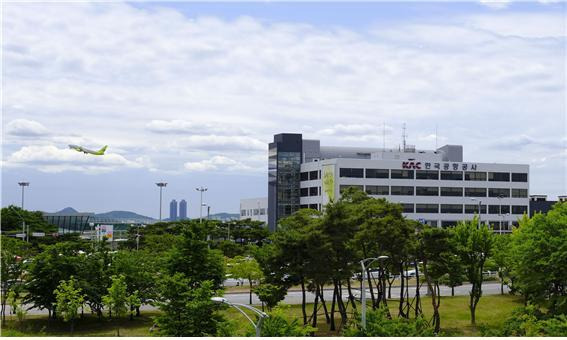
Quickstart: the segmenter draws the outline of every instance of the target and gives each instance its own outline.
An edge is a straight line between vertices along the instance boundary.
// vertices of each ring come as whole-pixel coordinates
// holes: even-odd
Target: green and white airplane
[[[106,145],[99,150],[97,151],[92,150],[85,148],[81,146],[71,144],[70,143],[69,148],[79,152],[82,152],[86,154],[99,155],[104,155],[104,153],[106,150],[108,146]]]

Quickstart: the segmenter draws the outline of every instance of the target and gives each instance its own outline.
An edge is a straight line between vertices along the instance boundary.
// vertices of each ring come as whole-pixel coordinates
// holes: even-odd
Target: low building
[[[268,197],[262,197],[258,198],[240,199],[240,215],[239,219],[251,219],[256,221],[260,221],[266,223],[268,222],[267,212],[268,204]]]
[[[559,196],[557,201],[547,201],[547,195],[530,195],[529,208],[529,216],[531,217],[538,213],[546,213],[552,209],[553,205],[559,202],[565,202],[567,197],[567,196]]]

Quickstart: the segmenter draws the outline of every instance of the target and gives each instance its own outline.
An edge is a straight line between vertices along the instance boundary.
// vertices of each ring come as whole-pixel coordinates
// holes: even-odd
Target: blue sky
[[[408,142],[422,149],[435,148],[435,127],[439,132],[439,144],[463,144],[465,160],[478,162],[529,163],[532,178],[530,192],[554,196],[566,193],[565,170],[565,41],[565,3],[513,2],[506,3],[454,2],[417,3],[189,3],[8,3],[3,6],[3,107],[2,206],[20,202],[18,180],[31,181],[26,196],[26,207],[53,212],[70,205],[81,211],[129,210],[154,217],[158,216],[158,190],[154,182],[164,180],[170,183],[164,192],[164,201],[187,199],[191,216],[198,216],[198,185],[210,187],[205,197],[214,212],[237,212],[240,198],[267,195],[266,144],[279,132],[302,132],[306,138],[320,138],[323,145],[382,145],[382,123],[387,125],[387,147],[398,146],[403,122],[408,126]],[[109,143],[108,154],[102,158],[86,157],[65,148],[70,143],[96,148]]]

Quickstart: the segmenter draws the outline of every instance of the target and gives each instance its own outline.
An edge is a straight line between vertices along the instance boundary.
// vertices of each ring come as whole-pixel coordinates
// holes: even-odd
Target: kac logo
[[[421,169],[421,162],[402,162],[402,168],[405,169]]]

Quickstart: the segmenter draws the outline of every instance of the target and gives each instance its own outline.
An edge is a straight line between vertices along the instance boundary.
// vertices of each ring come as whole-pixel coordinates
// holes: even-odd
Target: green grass
[[[116,336],[116,327],[120,326],[120,336],[151,336],[149,329],[153,324],[153,317],[159,312],[142,312],[141,317],[136,317],[132,322],[127,318],[116,320],[109,320],[105,318],[101,321],[95,316],[87,315],[76,322],[74,336]],[[442,297],[440,310],[442,331],[448,336],[475,336],[480,335],[477,329],[471,326],[468,305],[468,296],[458,296],[456,297]],[[2,336],[70,336],[69,325],[60,321],[48,320],[46,316],[28,316],[24,322],[20,324],[13,316],[8,316],[7,326],[2,329]],[[477,308],[477,325],[484,324],[489,327],[498,327],[511,313],[513,309],[522,306],[521,298],[508,295],[493,295],[482,297]],[[237,336],[245,336],[251,327],[247,319],[232,307],[221,311],[231,323]],[[323,315],[319,315],[317,336],[335,336],[339,333],[329,331]],[[301,319],[301,305],[291,305],[286,311],[289,317]],[[425,316],[429,318],[432,314],[431,301],[429,297],[423,297],[422,306]],[[393,316],[397,316],[397,300],[389,300],[389,306]],[[312,313],[313,304],[307,304],[307,310],[308,316]],[[337,312],[336,317],[336,325],[340,325],[340,318]],[[321,308],[320,313],[324,313]]]

